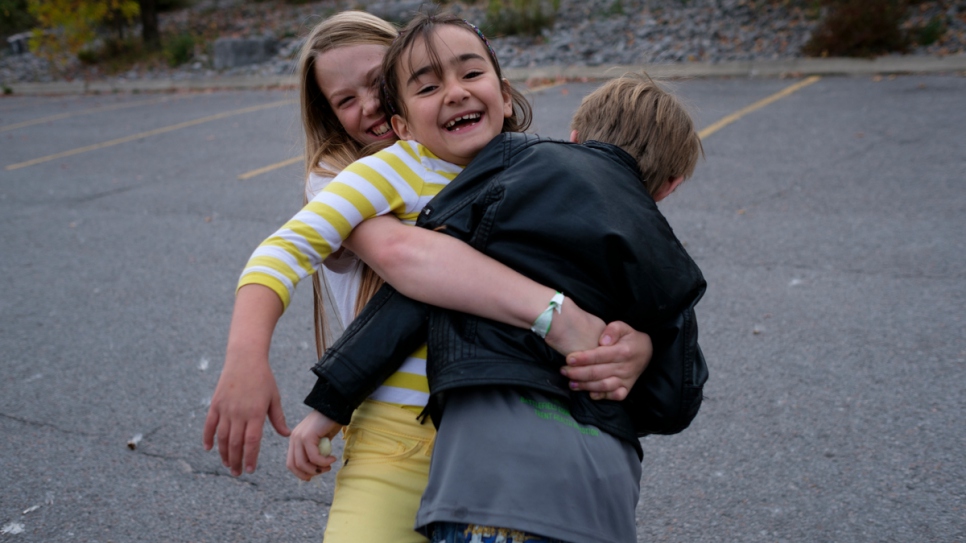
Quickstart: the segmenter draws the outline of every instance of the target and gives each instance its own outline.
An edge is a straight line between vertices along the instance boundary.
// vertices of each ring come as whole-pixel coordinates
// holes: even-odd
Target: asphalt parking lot
[[[699,79],[673,83],[704,131],[705,161],[661,208],[708,278],[708,293],[698,307],[701,342],[711,370],[704,407],[692,427],[678,436],[646,438],[638,537],[639,542],[966,541],[966,235],[966,77],[950,75]],[[235,479],[201,444],[202,421],[222,364],[235,283],[252,248],[299,208],[302,178],[297,104],[294,91],[0,97],[0,365],[0,542],[320,541],[333,477],[302,484],[283,467],[287,442],[267,428],[258,471]],[[275,336],[272,359],[290,426],[307,412],[300,402],[312,384],[313,341],[309,295],[298,294]],[[570,115],[595,82],[561,84],[532,92],[536,133],[566,138]]]

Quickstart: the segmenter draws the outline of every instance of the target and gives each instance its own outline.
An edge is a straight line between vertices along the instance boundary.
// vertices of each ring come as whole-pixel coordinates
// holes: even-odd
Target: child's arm
[[[396,171],[384,167],[391,152],[386,150],[355,163],[333,179],[313,200],[255,250],[240,278],[225,363],[209,409],[203,434],[203,446],[210,451],[216,435],[222,461],[235,475],[255,469],[259,451],[262,425],[267,414],[280,435],[289,436],[280,405],[279,394],[268,362],[268,350],[277,320],[288,304],[297,282],[318,270],[325,258],[337,251],[354,226],[369,217],[387,213],[400,213],[415,208],[420,196]]]
[[[425,303],[483,317],[516,327],[529,328],[555,293],[553,289],[543,286],[450,236],[405,225],[391,217],[374,217],[357,226],[345,244],[402,294]],[[651,355],[650,338],[621,323],[612,323],[605,333],[603,321],[565,301],[562,312],[554,316],[547,342],[561,354],[570,354],[565,374],[573,381],[572,389],[590,391],[595,398],[622,399],[646,367]]]
[[[556,290],[541,285],[478,251],[456,238],[403,224],[391,217],[375,217],[357,226],[345,243],[384,279],[407,297],[435,306],[479,316],[520,328],[529,328],[546,307]],[[554,316],[548,343],[562,354],[595,348],[605,325],[600,319],[578,308],[572,302],[564,304],[562,312]]]
[[[236,476],[241,475],[243,467],[250,474],[256,466],[266,414],[277,432],[284,437],[291,434],[286,424],[278,390],[268,359],[271,337],[282,311],[282,304],[277,294],[269,288],[259,285],[248,285],[238,290],[231,323],[224,367],[213,395],[203,431],[203,445],[206,450],[211,450],[217,434],[218,447],[223,463]]]
[[[453,237],[406,225],[392,217],[375,217],[357,226],[350,237],[345,240],[345,245],[360,257],[380,276],[406,296],[428,304],[487,318],[518,327],[529,327],[556,292],[531,280],[475,250],[465,243]]]
[[[250,284],[261,284],[275,290],[286,309],[296,286],[300,281],[318,270],[326,258],[340,249],[345,238],[349,236],[355,227],[367,219],[386,214],[407,217],[420,208],[423,195],[420,188],[410,185],[411,180],[393,166],[406,152],[394,146],[354,162],[334,178],[297,214],[257,247],[243,270],[238,287]],[[431,187],[431,183],[426,182],[425,187]]]

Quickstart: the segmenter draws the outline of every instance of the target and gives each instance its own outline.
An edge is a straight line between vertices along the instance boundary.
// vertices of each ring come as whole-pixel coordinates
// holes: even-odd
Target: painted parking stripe
[[[813,84],[820,80],[821,76],[812,76],[780,91],[722,118],[699,132],[699,138],[704,139],[721,129],[731,124],[751,112],[758,110],[780,99],[790,95],[805,87]]]
[[[185,94],[184,95],[170,96],[159,99],[120,103],[106,106],[91,108],[73,112],[69,112],[47,116],[10,125],[0,126],[0,132],[12,130],[55,121],[71,117],[116,110],[140,106],[152,105],[165,102],[176,99],[189,97],[191,95]]]
[[[50,161],[138,140],[144,138],[162,134],[213,121],[275,107],[294,104],[298,101],[290,99],[221,113],[192,120],[116,139],[34,159],[6,166],[6,170],[10,171]]]
[[[300,155],[277,163],[250,171],[239,175],[238,180],[246,180],[269,172],[278,169],[300,162],[304,160],[304,155]]]

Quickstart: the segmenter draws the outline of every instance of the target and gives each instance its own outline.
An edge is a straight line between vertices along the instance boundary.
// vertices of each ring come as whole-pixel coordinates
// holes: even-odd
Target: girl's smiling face
[[[436,56],[428,49],[424,40],[416,41],[411,50],[403,54],[400,60],[399,78],[400,100],[405,111],[392,117],[392,125],[396,133],[403,139],[418,141],[441,159],[460,165],[466,165],[496,136],[502,132],[504,120],[513,114],[513,106],[510,94],[497,76],[488,52],[480,38],[468,29],[452,25],[439,25],[432,38]],[[438,58],[438,73],[434,65]]]
[[[378,85],[381,78],[382,61],[387,49],[384,45],[361,44],[335,48],[318,54],[314,63],[314,74],[319,87],[331,106],[339,121],[350,137],[363,146],[382,140],[395,138],[381,105]]]

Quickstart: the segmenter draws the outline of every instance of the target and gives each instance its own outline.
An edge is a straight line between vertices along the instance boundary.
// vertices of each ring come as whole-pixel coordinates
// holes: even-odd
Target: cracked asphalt
[[[705,403],[693,426],[678,436],[645,438],[639,542],[966,541],[966,311],[966,76],[914,75],[895,77],[828,77],[740,118],[708,136],[698,173],[661,206],[705,274],[710,288],[698,308],[702,345],[712,370]],[[0,97],[0,368],[0,542],[320,541],[333,485],[331,475],[302,484],[284,469],[285,442],[267,426],[258,471],[235,479],[201,445],[201,431],[210,396],[221,368],[236,279],[251,250],[299,207],[302,172],[298,163],[240,180],[239,176],[300,154],[296,104],[253,108],[296,98],[287,90],[285,91]],[[302,419],[314,355],[307,294],[301,293],[281,321],[271,355],[290,426]],[[683,81],[675,84],[703,128],[791,85],[796,80],[735,78]],[[594,83],[569,83],[532,93],[538,134],[567,137],[569,115]]]

